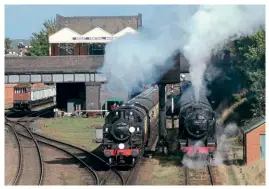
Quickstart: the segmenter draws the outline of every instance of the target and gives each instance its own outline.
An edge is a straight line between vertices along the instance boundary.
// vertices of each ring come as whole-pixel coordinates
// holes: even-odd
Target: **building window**
[[[59,55],[62,56],[74,55],[74,44],[62,43],[59,45]]]
[[[101,44],[89,44],[89,55],[104,55],[105,51],[105,45],[107,44],[103,43],[99,43]]]

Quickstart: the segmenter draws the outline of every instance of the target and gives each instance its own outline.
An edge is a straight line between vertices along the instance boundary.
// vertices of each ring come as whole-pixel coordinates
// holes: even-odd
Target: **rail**
[[[13,185],[16,185],[17,184],[21,173],[22,167],[22,150],[21,143],[17,134],[12,125],[11,125],[7,123],[4,124],[8,126],[11,128],[11,129],[14,135],[15,135],[19,150],[19,161],[16,175],[13,182]]]
[[[65,146],[69,147],[79,150],[88,154],[94,157],[100,161],[101,162],[108,166],[109,169],[120,177],[122,184],[124,183],[123,179],[120,174],[119,171],[118,171],[110,166],[107,162],[95,154],[89,151],[79,147],[72,144],[67,143],[62,141],[60,141],[56,139],[49,137],[43,135],[38,133],[33,133],[34,135],[42,138],[47,139],[56,143],[62,144],[63,145],[67,145]],[[100,186],[104,181],[103,180],[105,179],[102,179],[99,183]]]
[[[61,145],[65,145],[67,149],[73,148],[77,150],[79,150],[88,154],[97,159],[102,163],[106,165],[109,169],[105,177],[108,177],[113,171],[120,179],[121,186],[122,185],[124,185],[124,179],[119,171],[112,167],[104,160],[102,158],[91,152],[74,145],[48,137],[30,130],[24,125],[18,122],[23,122],[25,118],[31,115],[36,114],[36,111],[35,113],[31,113],[15,122],[15,121],[13,122],[27,129],[28,129],[32,136],[31,135],[32,140],[36,140],[37,143],[41,143],[52,147],[65,152],[72,156],[83,164],[90,172],[91,170],[96,180],[96,184],[99,185],[106,183],[104,182],[105,178],[100,181],[99,177],[98,176],[93,169],[82,160],[81,160],[73,154],[66,150],[61,146],[50,143],[57,143]],[[17,134],[23,137],[30,139],[30,137],[23,134],[19,132],[17,132]],[[33,122],[35,120],[40,118],[36,117],[32,119],[27,121],[27,123]],[[6,116],[5,119],[10,122],[14,121],[8,120]],[[43,111],[42,115],[46,113],[49,113]],[[40,113],[39,116],[41,115]],[[43,172],[42,175],[43,177]]]
[[[200,172],[198,169],[193,171],[195,174],[191,176],[190,175],[190,169],[187,167],[184,168],[185,180],[185,185],[192,185],[194,182],[194,185],[214,185],[215,183],[215,179],[212,171],[212,167],[208,165],[203,169],[201,170],[204,172]],[[195,177],[199,176],[199,177],[205,174],[209,175],[208,176],[206,180],[197,180],[197,178]],[[205,184],[202,182],[206,182]],[[209,184],[208,182],[209,180]]]

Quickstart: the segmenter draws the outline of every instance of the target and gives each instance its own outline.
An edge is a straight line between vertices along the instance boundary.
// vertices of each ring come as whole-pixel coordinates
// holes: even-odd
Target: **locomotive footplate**
[[[190,144],[188,143],[191,143],[187,140],[182,140],[182,138],[179,142],[180,150],[184,152],[186,155],[195,154],[209,154],[211,157],[211,153],[212,155],[216,149],[216,142],[214,140],[208,141],[206,146],[198,146]]]

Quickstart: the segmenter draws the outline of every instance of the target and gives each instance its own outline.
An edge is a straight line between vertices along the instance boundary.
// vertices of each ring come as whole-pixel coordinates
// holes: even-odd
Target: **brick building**
[[[50,48],[49,52],[50,56],[81,55],[104,55],[104,51],[105,45],[114,39],[116,39],[128,33],[134,33],[138,28],[142,27],[142,15],[138,14],[137,16],[117,16],[77,17],[64,17],[56,14],[56,33],[52,34],[49,38]]]
[[[106,44],[128,33],[135,33],[142,25],[142,16],[141,14],[130,16],[84,16],[66,17],[56,14],[56,22],[55,31],[49,37],[49,56],[55,56],[55,60],[59,61],[59,64],[70,64],[77,70],[88,69],[91,63],[93,66],[102,64],[104,59],[105,49]],[[116,97],[121,97],[119,96],[111,95],[100,88],[105,88],[105,83],[96,83],[86,82],[84,87],[79,84],[70,85],[72,84],[57,84],[57,97],[57,104],[65,110],[65,104],[71,104],[74,102],[69,100],[76,100],[78,99],[84,103],[80,106],[84,108],[82,109],[91,110],[100,109],[105,102],[107,98]],[[66,92],[69,88],[73,88],[77,93],[71,94]],[[79,62],[77,57],[81,55]],[[86,61],[82,61],[84,57]],[[125,96],[121,98],[125,99]]]
[[[244,160],[247,164],[251,164],[255,162],[256,160],[261,159],[265,159],[265,151],[266,147],[265,138],[265,118],[263,115],[262,117],[256,118],[250,121],[247,125],[242,128],[243,134],[243,142],[244,140],[243,149],[243,156]]]
[[[13,104],[14,92],[14,87],[17,85],[15,84],[6,84],[5,87],[5,105],[11,105]]]

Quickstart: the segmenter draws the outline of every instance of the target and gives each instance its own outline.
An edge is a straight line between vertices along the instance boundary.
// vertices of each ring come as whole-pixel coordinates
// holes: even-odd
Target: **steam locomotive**
[[[214,151],[216,150],[217,142],[215,136],[215,126],[216,128],[215,114],[205,94],[201,92],[199,95],[199,99],[200,100],[196,101],[193,87],[189,86],[188,88],[183,91],[179,101],[178,107],[177,111],[179,116],[179,140],[180,150],[182,151],[189,157],[197,158],[202,157],[206,157],[209,161],[213,160],[214,156]]]
[[[154,139],[153,133],[157,130],[157,120],[159,112],[158,107],[159,103],[158,88],[154,87],[151,87],[114,110],[106,117],[105,122],[103,129],[103,152],[106,158],[108,158],[109,164],[113,166],[134,166],[138,157],[141,155],[153,145]]]

